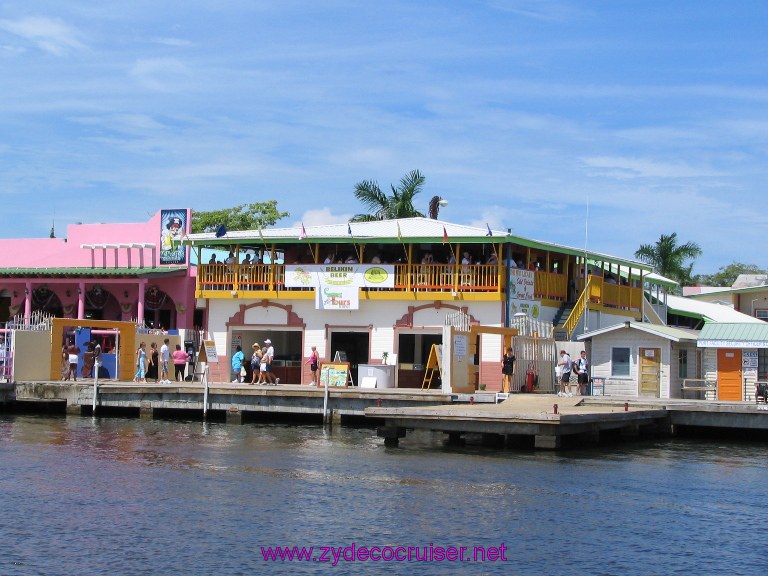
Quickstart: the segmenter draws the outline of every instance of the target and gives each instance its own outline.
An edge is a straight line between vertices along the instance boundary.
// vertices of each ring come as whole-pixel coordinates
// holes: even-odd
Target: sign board
[[[742,368],[758,368],[758,353],[755,349],[751,351],[746,350],[742,351]]]
[[[350,364],[347,362],[334,362],[332,363],[322,363],[320,369],[320,385],[331,387],[346,387],[350,378]]]
[[[311,287],[315,289],[315,305],[317,310],[354,310],[359,309],[359,288],[394,288],[395,269],[393,265],[353,264],[325,264],[321,265],[285,265],[285,288],[306,288]]]
[[[218,358],[215,341],[211,340],[203,341],[202,350],[202,354],[204,354],[204,357],[199,359],[200,361],[205,362],[209,364],[218,363]]]
[[[515,300],[534,301],[534,293],[535,275],[533,271],[518,269],[510,269],[510,285],[509,283],[510,298]]]

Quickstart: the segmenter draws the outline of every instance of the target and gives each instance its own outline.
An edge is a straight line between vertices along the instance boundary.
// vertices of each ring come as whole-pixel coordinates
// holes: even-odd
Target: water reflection
[[[338,573],[478,573],[637,574],[734,570],[746,573],[761,563],[759,549],[745,546],[763,526],[763,516],[753,497],[764,488],[765,445],[675,440],[558,453],[497,450],[475,446],[447,447],[441,434],[411,433],[400,449],[385,449],[373,430],[261,424],[230,425],[214,423],[86,418],[0,417],[0,488],[4,497],[0,541],[15,543],[0,559],[0,574],[59,573],[104,574],[137,572],[147,574],[328,573],[315,563],[265,564],[258,553],[260,545],[450,545],[497,545],[504,541],[510,550],[510,562],[457,566],[444,563],[429,565],[358,564],[336,567]]]

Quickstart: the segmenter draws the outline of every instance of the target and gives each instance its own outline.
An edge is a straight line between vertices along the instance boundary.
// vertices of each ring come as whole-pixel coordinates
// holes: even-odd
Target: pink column
[[[78,286],[78,306],[77,319],[84,319],[85,309],[85,282],[80,282]]]
[[[147,280],[145,279],[141,279],[139,285],[138,301],[137,316],[137,323],[140,324],[144,321],[144,317],[145,295]]]
[[[31,318],[32,306],[31,302],[32,296],[32,289],[31,282],[25,282],[25,296],[24,319],[24,324],[30,324]]]

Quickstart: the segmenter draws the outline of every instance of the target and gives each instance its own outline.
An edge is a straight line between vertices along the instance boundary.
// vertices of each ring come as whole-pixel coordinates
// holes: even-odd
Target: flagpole
[[[589,207],[589,195],[587,198],[585,224],[585,234],[584,257],[585,260],[584,265],[584,282],[585,290],[587,289],[588,275],[587,245],[588,243],[588,229]],[[587,294],[585,310],[584,329],[584,333],[588,332],[589,316],[589,300],[590,302],[589,294]]]

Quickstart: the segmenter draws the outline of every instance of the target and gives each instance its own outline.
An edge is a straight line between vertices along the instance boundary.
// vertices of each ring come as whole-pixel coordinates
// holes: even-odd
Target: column
[[[81,281],[78,285],[78,306],[77,319],[83,319],[85,316],[85,283]]]
[[[32,298],[32,289],[31,282],[26,282],[24,291],[25,291],[24,321],[27,326],[31,322],[32,304],[31,300]]]
[[[137,323],[140,324],[144,321],[145,293],[147,281],[146,278],[139,281],[138,297],[137,318]]]

